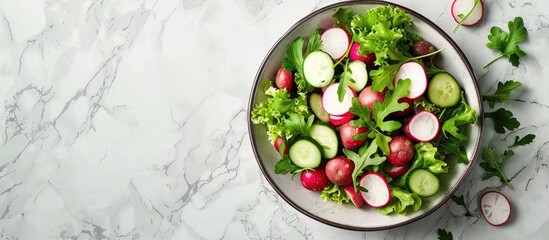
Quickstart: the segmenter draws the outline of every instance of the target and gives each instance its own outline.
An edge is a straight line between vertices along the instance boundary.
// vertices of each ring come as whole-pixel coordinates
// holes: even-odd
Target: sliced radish
[[[387,180],[381,175],[377,173],[373,172],[369,172],[364,175],[360,180],[359,185],[367,190],[367,192],[363,191],[360,192],[366,203],[371,206],[375,208],[386,206],[390,202],[391,196]]]
[[[343,188],[344,190],[347,194],[352,202],[357,208],[361,208],[363,206],[364,202],[364,200],[358,193],[354,188],[352,184],[350,185],[348,185]]]
[[[401,65],[395,77],[394,83],[399,80],[410,79],[411,81],[408,98],[413,100],[418,98],[423,95],[427,88],[427,77],[426,72],[423,66],[417,62],[410,61],[412,62],[407,62]]]
[[[338,96],[338,91],[339,83],[334,83],[327,88],[324,93],[322,97],[322,105],[324,109],[328,114],[333,115],[343,115],[348,112],[350,107],[352,106],[352,97],[356,97],[356,93],[349,87],[347,87],[343,100],[340,103]]]
[[[437,116],[431,112],[423,110],[419,112],[412,117],[408,123],[404,126],[403,130],[406,135],[412,139],[416,141],[423,142],[428,142],[432,140],[439,135],[440,128],[440,124],[439,120]]]
[[[474,9],[473,8],[475,0],[455,0],[452,5],[451,10],[452,15],[455,21],[458,23],[462,20],[461,14],[464,17],[473,9],[466,21],[461,24],[464,26],[470,26],[474,25],[478,23],[482,20],[484,13],[484,9],[482,0],[480,0],[476,7]]]
[[[351,78],[355,82],[349,82],[348,85],[350,87],[356,92],[358,92],[362,90],[366,86],[368,79],[368,75],[367,68],[365,63],[361,61],[354,61],[349,64],[349,69],[351,72]]]
[[[410,164],[405,164],[407,165],[397,167],[393,166],[388,170],[385,171],[387,174],[388,175],[392,177],[397,177],[405,173],[409,168]]]
[[[351,121],[355,116],[353,113],[349,112],[345,113],[347,114],[341,115],[330,115],[330,123],[335,126],[340,126],[347,123]]]
[[[502,225],[507,222],[510,218],[511,214],[511,206],[509,200],[502,194],[498,192],[494,191],[490,191],[483,194],[480,202],[482,215],[488,223],[494,226],[498,226]]]
[[[323,32],[321,36],[322,46],[322,51],[328,53],[332,58],[336,60],[342,58],[345,54],[350,45],[351,39],[348,33],[344,29],[340,28],[330,28]]]

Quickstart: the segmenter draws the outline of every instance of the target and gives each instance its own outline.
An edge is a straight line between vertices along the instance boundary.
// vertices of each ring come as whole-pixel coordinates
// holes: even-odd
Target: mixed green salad
[[[252,123],[265,125],[269,139],[281,156],[275,167],[275,173],[298,175],[305,189],[319,192],[323,199],[341,204],[351,202],[359,208],[366,204],[377,209],[381,214],[404,214],[419,210],[424,199],[436,194],[440,187],[439,176],[448,172],[448,160],[466,164],[469,162],[464,144],[468,137],[465,131],[468,125],[475,123],[477,112],[466,103],[463,90],[451,74],[435,66],[433,60],[440,51],[428,41],[408,30],[414,23],[404,10],[390,6],[381,6],[369,10],[364,14],[355,13],[351,9],[339,8],[332,15],[337,21],[332,28],[318,30],[307,37],[299,37],[287,46],[286,56],[273,80],[265,80],[260,85],[260,90],[265,92],[267,99],[257,104],[252,111]]]

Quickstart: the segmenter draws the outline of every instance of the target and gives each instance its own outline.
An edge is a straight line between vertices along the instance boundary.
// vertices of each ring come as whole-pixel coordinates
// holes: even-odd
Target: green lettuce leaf
[[[391,187],[391,193],[392,199],[390,203],[386,206],[381,208],[378,208],[377,211],[382,214],[387,215],[392,213],[396,213],[404,215],[410,211],[418,211],[422,204],[421,198],[414,193],[412,193],[397,187]]]
[[[463,92],[462,93],[461,102],[459,107],[453,111],[452,116],[447,120],[443,123],[442,130],[444,136],[448,137],[448,133],[449,134],[458,139],[463,141],[469,138],[463,134],[463,130],[459,127],[461,126],[474,123],[476,120],[476,111],[467,104],[464,99]]]
[[[347,203],[351,200],[350,199],[346,192],[344,191],[342,187],[334,184],[331,184],[322,190],[320,194],[321,198],[326,201],[331,201],[335,202],[339,204]]]
[[[438,149],[428,142],[422,142],[414,145],[416,152],[412,164],[406,173],[403,174],[395,183],[396,186],[401,187],[406,187],[407,178],[410,173],[417,169],[426,169],[435,174],[444,173],[448,171],[447,163],[442,160],[438,152]]]

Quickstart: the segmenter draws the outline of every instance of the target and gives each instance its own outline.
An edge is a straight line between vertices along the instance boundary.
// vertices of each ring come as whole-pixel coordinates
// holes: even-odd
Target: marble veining
[[[464,208],[449,202],[429,216],[409,225],[390,230],[373,232],[354,232],[328,226],[299,213],[278,196],[262,176],[252,153],[246,122],[249,91],[259,64],[274,42],[295,22],[312,11],[337,1],[243,0],[109,0],[87,1],[29,0],[0,2],[0,185],[0,239],[377,239],[436,239],[436,230],[442,228],[451,231],[456,239],[544,239],[549,232],[549,160],[549,100],[547,93],[549,86],[549,22],[548,3],[541,0],[484,1],[486,12],[485,20],[476,27],[462,27],[456,35],[451,33],[455,24],[449,13],[451,1],[393,1],[415,10],[434,21],[458,43],[471,62],[483,92],[494,90],[495,82],[511,79],[521,81],[524,87],[502,106],[513,110],[522,125],[517,130],[501,135],[485,130],[484,143],[501,149],[518,137],[533,132],[538,136],[532,145],[518,148],[505,170],[515,188],[511,190],[494,178],[481,182],[483,170],[477,165],[456,194],[463,194],[473,216],[466,218]],[[486,70],[480,67],[496,53],[484,47],[490,27],[496,25],[503,27],[515,16],[523,16],[530,39],[520,46],[528,54],[516,69],[502,59]],[[488,225],[478,211],[478,196],[487,189],[502,190],[512,201],[514,214],[512,222],[498,229]],[[486,129],[491,128],[491,122],[486,120]]]

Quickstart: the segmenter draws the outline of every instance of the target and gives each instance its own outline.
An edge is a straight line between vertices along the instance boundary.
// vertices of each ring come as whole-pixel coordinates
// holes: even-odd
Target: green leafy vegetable
[[[527,145],[533,142],[536,136],[537,135],[531,134],[527,134],[527,135],[521,138],[520,139],[518,135],[517,137],[516,135],[514,143],[510,146],[509,147],[511,148],[519,146]]]
[[[295,75],[294,81],[297,85],[299,91],[307,93],[315,89],[305,80],[304,75],[303,64],[304,60],[303,51],[305,41],[302,37],[298,37],[290,44],[286,50],[287,57],[283,60],[282,65],[283,68],[288,71],[298,71]]]
[[[456,156],[457,160],[457,162],[466,164],[470,162],[467,156],[467,153],[464,146],[463,146],[459,140],[457,141],[452,141],[448,140],[450,141],[445,141],[440,144],[439,144],[438,148],[439,148],[441,154],[450,155]]]
[[[456,203],[456,204],[464,207],[466,211],[465,216],[470,217],[468,216],[472,216],[471,212],[470,212],[465,203],[463,195],[458,196],[454,195],[451,198],[454,203]]]
[[[382,133],[376,131],[374,140],[385,155],[389,155],[390,152],[389,143],[392,139],[392,138]]]
[[[346,192],[344,191],[342,187],[334,184],[332,184],[322,190],[320,194],[321,198],[326,201],[331,201],[335,202],[339,204],[347,203],[351,200],[350,199]]]
[[[389,92],[385,93],[385,99],[383,103],[376,101],[373,107],[373,116],[374,120],[379,128],[383,131],[387,132],[391,132],[399,129],[402,125],[399,121],[391,120],[386,120],[384,119],[392,113],[402,111],[409,107],[408,103],[403,102],[399,104],[398,100],[406,96],[410,93],[409,88],[411,83],[410,79],[398,80],[393,93]]]
[[[466,103],[462,92],[461,102],[459,107],[454,110],[450,118],[446,120],[443,124],[442,129],[444,136],[448,137],[447,133],[458,139],[463,141],[469,138],[464,134],[462,129],[459,127],[476,122],[476,111],[473,109]]]
[[[289,118],[285,120],[286,128],[288,128],[291,132],[292,130],[293,135],[308,137],[310,136],[310,129],[314,121],[314,115],[310,115],[306,122],[304,116],[299,114],[291,113],[290,115],[289,113]]]
[[[322,46],[322,43],[320,37],[320,30],[318,29],[309,37],[307,45],[307,55],[311,53],[312,52],[321,50]]]
[[[295,174],[301,172],[303,169],[295,165],[288,156],[289,155],[285,155],[279,160],[275,166],[275,173],[278,174],[285,174],[290,173]]]
[[[484,117],[492,119],[494,127],[494,130],[498,133],[504,133],[506,129],[510,131],[516,129],[520,126],[520,122],[514,117],[512,112],[503,108],[499,108],[499,109],[493,112],[489,112],[484,114]]]
[[[509,98],[509,96],[513,90],[523,85],[519,82],[511,80],[509,80],[504,83],[498,81],[497,89],[496,89],[494,93],[490,94],[483,95],[483,100],[488,101],[490,108],[494,107],[495,103],[499,102],[500,103],[507,101]]]
[[[387,215],[392,213],[396,213],[404,215],[410,210],[415,211],[419,210],[422,204],[422,201],[417,194],[406,191],[397,187],[391,187],[391,194],[392,198],[390,203],[386,207],[378,208],[377,211],[382,214]]]
[[[408,175],[412,172],[417,169],[426,169],[435,174],[444,173],[448,171],[447,163],[442,160],[438,152],[438,149],[428,142],[422,142],[414,145],[416,152],[414,157],[413,162],[409,169],[395,182],[395,186],[404,187],[406,186]]]
[[[448,231],[448,232],[442,229],[438,229],[438,239],[441,240],[453,240],[453,236],[451,232]]]
[[[422,97],[415,100],[414,101],[414,110],[415,108],[417,112],[418,111],[424,110],[429,111],[435,114],[437,114],[441,112],[440,108],[428,101],[426,98]]]
[[[500,163],[498,159],[498,155],[497,150],[491,147],[487,147],[483,149],[482,155],[482,159],[485,161],[480,163],[480,166],[486,171],[482,179],[482,180],[486,180],[493,177],[498,177],[503,182],[512,190],[512,186],[507,178],[504,173],[503,170],[508,159],[514,155],[514,151],[510,150],[505,151],[503,158]]]
[[[353,17],[355,15],[352,9],[348,8],[337,8],[334,12],[333,16],[337,21],[335,25],[337,27],[341,27],[345,28],[348,32],[352,32],[351,28],[350,28]]]
[[[359,175],[361,175],[363,170],[368,166],[374,165],[378,165],[384,162],[386,158],[385,157],[381,157],[376,153],[378,148],[378,147],[375,141],[372,141],[368,147],[365,145],[360,148],[358,154],[352,151],[347,149],[343,149],[343,153],[353,162],[355,166],[352,174],[353,184],[355,187],[355,191],[357,186],[356,182]]]
[[[435,64],[431,61],[429,65],[429,66],[426,67],[426,73],[429,78],[430,78],[435,75],[439,73],[445,72],[447,72],[435,66]]]
[[[460,26],[468,19],[475,9],[480,2],[480,0],[474,0],[474,4],[470,11],[465,15],[461,14],[458,14],[458,17],[461,19],[457,26],[454,28],[453,32],[456,33]]]
[[[343,68],[344,69],[342,74],[340,75],[340,79],[337,91],[338,97],[339,102],[343,102],[345,94],[346,94],[349,82],[353,82],[355,81],[351,78],[352,74],[351,69],[349,69],[349,61],[347,60]]]
[[[271,86],[265,91],[265,93],[267,100],[256,105],[252,111],[252,115],[251,119],[254,124],[265,124],[267,127],[267,132],[269,136],[269,140],[273,143],[278,136],[288,139],[294,134],[291,130],[286,127],[286,120],[292,114],[308,117],[310,115],[305,93],[300,93],[293,99],[285,89],[277,89]]]
[[[497,60],[503,57],[508,57],[510,62],[514,67],[518,66],[520,57],[528,55],[519,48],[518,43],[527,40],[527,31],[524,25],[522,17],[517,17],[513,20],[508,22],[509,33],[505,32],[500,28],[495,26],[491,28],[488,38],[490,42],[486,44],[487,47],[501,52],[502,53],[482,67],[485,68]]]

